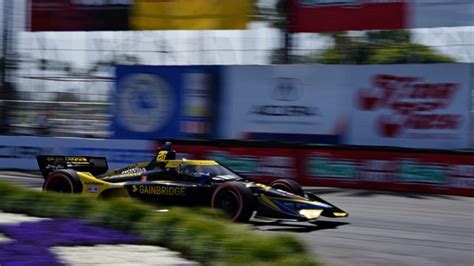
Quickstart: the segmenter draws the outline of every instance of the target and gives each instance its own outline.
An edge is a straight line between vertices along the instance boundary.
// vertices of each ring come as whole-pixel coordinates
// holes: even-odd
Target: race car
[[[223,210],[232,221],[245,222],[252,218],[260,218],[280,220],[313,221],[323,216],[328,217],[347,217],[348,213],[311,193],[305,193],[296,181],[288,179],[279,179],[267,185],[250,181],[226,167],[213,160],[196,160],[176,159],[174,150],[161,150],[152,161],[138,163],[122,168],[108,171],[107,160],[103,157],[41,155],[37,157],[38,164],[44,178],[43,190],[65,193],[76,193],[98,198],[128,197],[138,199],[150,203],[190,206],[207,206]]]

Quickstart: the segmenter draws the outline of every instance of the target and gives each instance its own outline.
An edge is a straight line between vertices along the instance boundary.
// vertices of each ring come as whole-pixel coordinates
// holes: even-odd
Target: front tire
[[[71,170],[59,170],[55,171],[48,175],[43,185],[43,191],[51,191],[61,193],[73,194],[74,193],[81,193],[83,188],[82,184],[79,179],[79,178],[75,172]]]
[[[303,197],[305,197],[305,193],[301,187],[296,181],[288,179],[280,179],[273,181],[270,185],[271,187],[275,189],[279,189],[296,195]]]
[[[243,222],[247,222],[252,215],[255,208],[256,202],[251,190],[243,183],[235,182],[227,182],[222,184],[215,190],[213,194],[211,203],[213,208],[220,209],[224,211],[229,217],[233,221]]]

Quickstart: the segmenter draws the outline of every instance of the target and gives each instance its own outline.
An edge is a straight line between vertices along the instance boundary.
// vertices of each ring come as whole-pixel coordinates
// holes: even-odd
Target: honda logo
[[[297,79],[293,78],[276,78],[274,88],[272,94],[272,98],[279,101],[295,101],[301,98],[302,96],[302,86],[301,82]]]

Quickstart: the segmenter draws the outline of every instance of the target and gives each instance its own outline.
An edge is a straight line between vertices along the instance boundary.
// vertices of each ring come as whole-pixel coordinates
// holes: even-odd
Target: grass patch
[[[53,217],[76,218],[85,220],[91,223],[135,234],[143,239],[144,243],[162,246],[182,253],[185,257],[205,264],[216,265],[319,265],[316,261],[308,255],[302,243],[293,236],[281,234],[277,235],[265,235],[259,234],[249,229],[247,225],[228,222],[220,212],[206,208],[181,208],[173,207],[167,212],[157,212],[155,208],[129,199],[121,199],[106,201],[96,200],[83,196],[41,192],[18,187],[0,182],[0,209],[6,212],[21,213],[39,217]]]

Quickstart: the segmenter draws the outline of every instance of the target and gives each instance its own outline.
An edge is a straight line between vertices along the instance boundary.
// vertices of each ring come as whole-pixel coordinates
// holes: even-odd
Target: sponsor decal
[[[66,168],[62,165],[54,164],[47,164],[45,167],[46,170],[52,170],[63,169]]]
[[[139,194],[151,195],[168,196],[185,196],[186,194],[186,188],[184,187],[172,187],[164,186],[142,185],[138,185],[140,186],[133,185],[132,190],[132,192],[137,192],[137,190]]]
[[[242,174],[246,174],[255,173],[258,165],[258,159],[253,156],[244,155],[234,156],[229,153],[225,152],[212,152],[206,156],[208,159],[218,161],[219,163],[228,167],[234,171]]]
[[[99,191],[99,187],[97,186],[90,186],[87,188],[87,192],[94,193],[98,193]]]
[[[303,95],[303,86],[299,80],[294,78],[277,78],[275,81],[274,88],[272,92],[272,98],[278,101],[295,101],[300,99]]]
[[[214,107],[213,107],[215,95],[215,81],[217,77],[212,73],[187,73],[183,75],[183,106],[184,104],[183,117],[180,126],[182,132],[189,134],[195,137],[203,137],[212,132],[212,122],[215,116],[213,111]]]
[[[412,138],[452,138],[449,132],[460,129],[463,122],[463,117],[460,113],[449,110],[450,105],[459,90],[460,84],[447,82],[425,82],[422,77],[410,76],[400,76],[380,74],[373,77],[372,89],[360,89],[357,94],[357,107],[363,111],[380,111],[375,121],[377,132],[380,136],[388,138],[394,138],[402,136],[408,136]],[[435,130],[442,133],[436,133]]]
[[[271,98],[276,101],[276,103],[260,105],[255,105],[250,107],[249,114],[258,116],[279,117],[316,117],[321,115],[318,107],[306,105],[298,102],[303,98],[303,91],[304,87],[302,82],[300,80],[293,78],[278,78],[274,80],[273,88],[270,93]]]
[[[438,164],[422,163],[418,163],[413,160],[401,160],[400,162],[399,171],[400,181],[404,183],[417,183],[440,184],[445,184],[447,180],[448,169],[443,165]]]
[[[183,75],[183,77],[185,83],[184,90],[184,115],[192,117],[199,117],[204,118],[210,116],[212,91],[213,83],[213,75],[208,73],[187,73]]]
[[[285,156],[265,156],[261,158],[260,165],[258,169],[258,174],[268,176],[282,178],[293,178],[295,174],[294,165],[294,158]]]
[[[137,177],[141,175],[141,173],[126,173],[128,174],[123,174],[115,175],[108,177],[104,177],[104,179],[114,180],[115,179],[127,177]]]
[[[396,161],[388,160],[366,160],[362,162],[359,176],[361,180],[365,181],[374,182],[394,182],[394,176],[398,166],[398,164]]]
[[[65,160],[68,162],[76,162],[74,163],[86,162],[86,163],[88,162],[87,158],[81,157],[65,157]]]
[[[65,162],[69,163],[68,164],[68,166],[81,165],[89,165],[90,163],[87,158],[81,157],[65,157]]]
[[[450,172],[451,176],[456,176],[463,177],[474,178],[474,165],[453,165],[450,170],[451,170]]]
[[[353,161],[348,159],[344,160],[339,160],[321,156],[316,157],[310,157],[307,162],[307,170],[308,174],[312,177],[323,178],[348,179],[355,179],[358,165],[357,163]]]
[[[213,152],[206,156],[209,159],[217,161],[242,175],[253,176],[259,177],[260,176],[264,176],[284,178],[293,178],[295,175],[294,162],[294,158],[290,156],[266,156],[262,155],[258,156],[253,156],[238,154],[233,154],[226,152]]]
[[[146,169],[144,168],[139,167],[137,168],[133,168],[127,169],[121,172],[121,174],[131,174],[142,173],[146,171]]]
[[[454,177],[450,179],[449,186],[454,188],[471,189],[471,190],[474,189],[474,178],[460,178]]]

